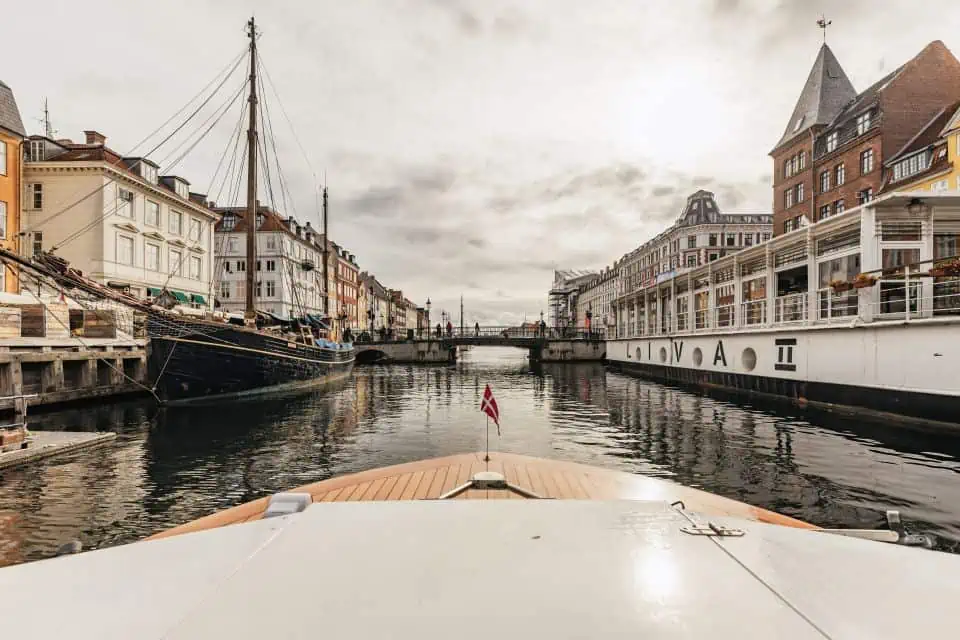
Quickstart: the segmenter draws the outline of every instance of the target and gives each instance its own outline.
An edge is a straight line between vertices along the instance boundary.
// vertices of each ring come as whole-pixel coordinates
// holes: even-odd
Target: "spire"
[[[779,147],[813,126],[829,124],[845,105],[856,97],[857,93],[828,45],[824,43],[821,47],[782,137],[775,147]]]

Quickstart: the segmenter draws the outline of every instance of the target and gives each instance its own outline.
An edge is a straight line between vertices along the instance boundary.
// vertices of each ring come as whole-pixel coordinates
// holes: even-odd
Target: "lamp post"
[[[431,301],[429,297],[428,297],[425,304],[425,323],[427,331],[428,339],[432,333],[431,328],[430,317]]]

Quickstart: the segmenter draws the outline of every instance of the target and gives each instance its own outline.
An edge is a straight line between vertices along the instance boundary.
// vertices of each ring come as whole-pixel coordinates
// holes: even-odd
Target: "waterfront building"
[[[0,80],[0,246],[12,251],[21,252],[19,244],[21,204],[22,191],[21,178],[22,143],[26,134],[12,90]],[[19,293],[19,282],[17,270],[9,264],[4,268],[0,268],[0,292]]]
[[[618,274],[620,281],[616,288],[619,296],[644,289],[683,273],[708,265],[727,256],[769,240],[772,232],[772,215],[763,213],[722,213],[712,192],[699,190],[689,196],[683,211],[673,225],[619,260]],[[619,312],[624,314],[627,310],[621,304]]]
[[[882,192],[901,191],[939,191],[960,189],[960,164],[957,159],[960,154],[960,101],[940,110],[930,121],[926,123],[904,147],[884,162],[885,176]]]
[[[596,271],[576,270],[555,270],[554,275],[554,282],[548,294],[548,326],[559,329],[576,326],[577,320],[577,300],[581,287],[596,279],[598,275]]]
[[[590,325],[593,330],[615,326],[615,320],[612,310],[612,304],[618,293],[621,280],[619,274],[620,262],[616,262],[611,266],[602,270],[598,276],[582,286],[577,298],[576,309],[576,326],[581,327],[587,326],[587,318],[590,317]]]
[[[369,308],[368,291],[364,285],[361,272],[358,276],[357,289],[357,334],[369,331],[371,327],[368,312]]]
[[[85,144],[33,135],[27,139],[23,181],[25,186],[24,225],[29,230],[23,240],[25,253],[51,250],[92,279],[112,287],[123,289],[138,297],[151,299],[166,289],[183,306],[207,310],[212,304],[214,246],[212,229],[219,216],[207,206],[203,194],[191,194],[188,181],[179,176],[159,176],[159,166],[147,158],[122,157],[105,145],[106,137],[95,131],[85,131]]]
[[[222,217],[215,227],[216,275],[216,297],[218,308],[226,312],[243,314],[246,304],[246,269],[256,268],[255,296],[257,308],[285,319],[303,317],[304,313],[322,317],[324,313],[323,304],[322,275],[316,268],[322,264],[321,247],[318,243],[318,235],[310,223],[301,226],[293,217],[285,217],[267,206],[259,205],[257,213],[257,258],[255,266],[247,264],[246,255],[248,215],[246,207],[216,207],[212,209]]]
[[[405,309],[405,322],[406,320],[404,335],[406,335],[408,330],[412,330],[416,331],[419,327],[418,322],[417,304],[406,298],[403,298],[403,302]]]
[[[355,256],[339,245],[332,243],[336,252],[337,260],[336,285],[336,318],[341,332],[348,328],[354,330],[358,327],[360,309],[358,304],[359,270]]]
[[[960,314],[960,195],[947,192],[895,192],[696,268],[659,279],[636,290],[627,290],[614,302],[618,320],[613,338],[607,341],[607,358],[616,366],[661,379],[723,387],[762,395],[781,396],[815,406],[850,405],[873,411],[907,415],[922,421],[953,421],[960,406],[959,355],[945,346],[956,343],[957,318]]]
[[[960,63],[941,41],[935,41],[924,48],[919,54],[860,93],[856,92],[830,48],[822,45],[782,136],[770,154],[774,165],[773,195],[774,233],[778,235],[790,232],[812,222],[827,218],[872,200],[883,187],[885,161],[899,151],[941,110],[958,100],[960,93]]]
[[[376,333],[385,332],[389,324],[391,299],[388,289],[381,284],[375,276],[363,271],[359,276],[360,284],[367,292],[367,307],[366,314],[369,319],[369,326],[371,331]]]
[[[392,330],[393,334],[398,337],[403,332],[407,325],[407,308],[402,290],[388,290],[390,297],[390,312],[388,318],[388,329]]]

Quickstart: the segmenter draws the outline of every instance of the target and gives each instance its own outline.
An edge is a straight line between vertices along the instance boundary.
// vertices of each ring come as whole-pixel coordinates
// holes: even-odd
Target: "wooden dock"
[[[31,442],[29,448],[0,453],[0,470],[12,468],[52,457],[99,446],[112,441],[116,438],[116,434],[111,432],[72,432],[50,431],[33,431],[30,436]]]
[[[635,500],[682,501],[686,510],[714,515],[725,515],[792,527],[815,528],[810,524],[779,514],[667,481],[640,475],[608,470],[570,462],[556,461],[506,453],[491,453],[490,470],[502,473],[508,482],[544,498],[594,500],[630,499]],[[483,453],[471,453],[414,462],[336,477],[290,490],[310,494],[314,502],[332,502],[435,499],[468,482],[473,475],[487,468]],[[149,539],[155,539],[260,519],[269,501],[269,496],[157,533]],[[480,490],[470,489],[453,499],[526,499],[516,494],[505,490]]]

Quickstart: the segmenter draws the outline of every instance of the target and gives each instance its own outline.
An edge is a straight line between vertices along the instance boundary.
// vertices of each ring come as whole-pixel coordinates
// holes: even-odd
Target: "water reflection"
[[[491,445],[512,452],[564,459],[664,477],[828,526],[876,527],[882,523],[884,509],[899,508],[908,522],[942,536],[949,550],[960,538],[960,439],[735,403],[608,372],[600,364],[528,366],[523,351],[475,349],[457,366],[359,368],[352,379],[324,392],[204,407],[159,410],[145,402],[130,402],[35,417],[34,428],[112,430],[121,434],[115,445],[0,474],[0,565],[44,557],[66,540],[79,539],[89,548],[133,540],[169,526],[276,491],[339,474],[429,457],[482,449],[485,419],[478,409],[485,383],[494,387],[501,408],[503,433]]]

